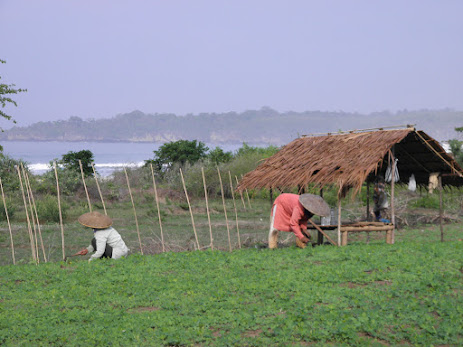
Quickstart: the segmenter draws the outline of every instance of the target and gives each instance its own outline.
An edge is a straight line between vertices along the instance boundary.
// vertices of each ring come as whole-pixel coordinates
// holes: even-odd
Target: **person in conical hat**
[[[330,215],[330,209],[327,203],[319,196],[311,194],[305,194],[299,195],[297,194],[283,193],[276,198],[273,204],[271,214],[271,222],[269,234],[269,248],[273,249],[278,247],[278,235],[280,231],[293,232],[296,237],[296,245],[301,248],[305,248],[310,239],[310,235],[307,231],[307,221],[315,215],[326,216]]]
[[[129,251],[120,234],[112,227],[112,218],[95,211],[83,214],[78,218],[78,222],[82,225],[93,229],[94,236],[89,246],[76,253],[76,255],[85,255],[89,252],[95,252],[90,258],[89,261],[100,258],[108,258],[117,259],[127,255]]]

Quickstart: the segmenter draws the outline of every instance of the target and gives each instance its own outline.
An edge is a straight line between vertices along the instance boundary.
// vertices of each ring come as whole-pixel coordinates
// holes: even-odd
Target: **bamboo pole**
[[[232,181],[232,177],[230,171],[229,172],[229,176],[230,186],[233,203],[235,215],[236,222],[236,226],[238,239],[238,244],[240,249],[241,249],[241,245],[239,228],[237,211],[236,206],[234,195],[233,185]]]
[[[219,168],[217,167],[218,174],[221,188],[221,192],[223,205],[225,218],[226,222],[228,236],[229,248],[230,253],[232,250],[231,243],[230,232],[227,214],[225,200],[224,191],[221,176]]]
[[[249,195],[247,188],[245,188],[245,191],[248,203],[250,209],[252,208],[251,205]],[[243,178],[243,175],[241,175],[241,178]]]
[[[92,162],[91,164],[94,175],[94,177],[97,187],[100,197],[103,207],[105,215],[107,215],[107,213],[103,197],[98,181],[95,168],[94,167],[94,163]]]
[[[153,187],[155,195],[156,205],[157,207],[158,217],[160,228],[161,237],[162,251],[165,252],[165,247],[163,231],[161,218],[159,201],[158,197],[156,184],[155,179],[154,172],[152,164],[150,164],[151,172],[152,173]]]
[[[337,232],[338,242],[338,246],[342,245],[341,244],[341,199],[339,195],[338,196],[338,228]]]
[[[27,196],[27,200],[28,200],[31,219],[32,220],[33,232],[35,248],[36,257],[37,263],[41,263],[40,262],[38,247],[38,243],[37,230],[35,218],[33,210],[30,189],[26,175],[24,167],[22,164],[20,164],[26,190]]]
[[[1,179],[1,176],[0,178],[0,185],[3,203],[4,205],[5,213],[9,230],[11,247],[12,247],[12,258],[14,266],[16,264],[15,259],[15,255],[13,238],[11,226],[8,213],[5,196]]]
[[[63,261],[66,260],[65,251],[64,232],[63,222],[62,215],[61,207],[60,194],[59,184],[56,161],[55,163],[54,161],[54,168],[56,181],[57,189],[57,196],[58,202],[59,216],[61,232],[62,244],[62,249]]]
[[[242,191],[243,190],[239,190],[239,192],[243,206],[245,211],[246,211],[246,207]],[[236,183],[238,187],[239,183],[237,176],[235,175]]]
[[[201,169],[205,196],[206,208],[208,220],[209,229],[210,233],[210,242],[211,250],[213,250],[214,249],[213,244],[213,239],[211,222],[210,215],[209,207],[208,202],[208,198],[206,182],[205,175],[203,167]]]
[[[439,184],[439,219],[441,238],[441,242],[444,242],[443,219],[443,198],[442,193],[443,189],[442,184],[442,177],[440,174],[438,180]]]
[[[47,262],[47,259],[45,250],[41,231],[40,222],[38,216],[37,209],[34,196],[32,190],[30,182],[28,175],[26,171],[23,172],[25,172],[25,176],[27,180],[28,189],[30,190],[30,193],[32,201],[32,205],[35,213],[35,217],[37,225],[40,240],[43,256],[45,262]]]
[[[329,241],[331,243],[336,246],[337,245],[320,227],[312,221],[312,219],[307,220],[316,228],[318,232],[325,236]]]
[[[82,179],[82,180],[86,194],[87,199],[89,208],[89,211],[92,212],[92,207],[87,188],[84,175],[82,164],[80,159],[79,158],[79,163]]]
[[[34,262],[36,262],[36,253],[34,247],[34,243],[32,231],[28,212],[26,199],[25,196],[20,169],[20,167],[16,166],[19,178],[21,191],[23,199],[24,206],[25,208],[26,218],[28,226],[28,230],[32,255]]]
[[[195,237],[197,249],[199,250],[200,248],[199,242],[196,230],[193,213],[192,210],[188,195],[185,183],[183,174],[181,168],[180,169],[180,173],[184,190],[188,205],[191,218],[192,225]]]
[[[132,194],[129,180],[127,172],[125,167],[124,166],[124,171],[126,178],[127,184],[132,205],[133,209],[134,216],[136,227],[139,243],[141,253],[143,256],[143,251],[142,246],[139,229],[138,219],[137,216],[134,202]]]

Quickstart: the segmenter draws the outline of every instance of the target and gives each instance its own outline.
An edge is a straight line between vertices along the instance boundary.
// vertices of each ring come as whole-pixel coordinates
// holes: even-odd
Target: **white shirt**
[[[97,229],[94,233],[94,237],[96,240],[97,251],[90,257],[89,261],[99,258],[101,258],[105,251],[106,245],[113,247],[112,256],[113,259],[117,259],[127,255],[129,251],[120,234],[114,229],[114,228],[110,227],[105,229]],[[91,245],[86,248],[90,252],[94,252],[95,250],[92,245]]]

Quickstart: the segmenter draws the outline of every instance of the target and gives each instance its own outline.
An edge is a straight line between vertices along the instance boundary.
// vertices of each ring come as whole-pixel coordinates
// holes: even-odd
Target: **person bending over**
[[[108,258],[117,259],[128,255],[129,250],[127,247],[120,234],[112,227],[112,219],[109,217],[98,212],[90,212],[82,215],[78,218],[78,222],[82,225],[93,229],[94,236],[89,246],[76,253],[76,255],[85,255],[89,252],[95,252],[90,258],[89,261],[100,258]]]

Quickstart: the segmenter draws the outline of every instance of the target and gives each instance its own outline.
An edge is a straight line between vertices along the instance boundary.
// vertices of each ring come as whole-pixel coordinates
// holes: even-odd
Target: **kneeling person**
[[[273,249],[278,247],[278,235],[279,231],[292,232],[296,235],[296,245],[301,248],[305,248],[310,239],[310,235],[307,231],[307,221],[315,215],[326,216],[330,215],[330,209],[327,203],[319,196],[311,194],[304,194],[300,195],[287,193],[283,193],[276,198],[273,204],[271,214],[271,222],[269,236],[269,248]]]
[[[94,232],[94,236],[89,246],[76,253],[76,255],[85,255],[89,252],[95,252],[90,258],[89,261],[99,258],[108,258],[117,259],[127,255],[129,251],[120,234],[115,229],[111,227],[112,223],[111,218],[98,212],[90,212],[82,215],[78,218],[78,222],[84,226],[92,228]]]

